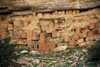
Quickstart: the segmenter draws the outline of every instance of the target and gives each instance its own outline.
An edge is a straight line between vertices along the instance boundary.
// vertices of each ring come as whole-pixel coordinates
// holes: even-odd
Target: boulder
[[[53,52],[57,52],[65,50],[67,47],[68,46],[61,46],[59,47],[55,47],[57,48],[53,49]]]
[[[36,63],[36,64],[40,63],[39,59],[35,59],[31,62],[34,64]]]
[[[35,59],[34,58],[29,58],[25,57],[20,60],[26,61],[22,63],[28,62],[31,62]]]
[[[77,66],[77,62],[73,62],[69,67],[76,67]]]
[[[84,43],[79,44],[79,46],[86,46],[86,42],[82,42]]]
[[[43,67],[44,65],[43,61],[42,64],[41,62],[38,66],[37,64],[37,67]]]
[[[30,67],[32,64],[33,63],[26,62],[25,65],[26,67]]]
[[[35,55],[39,54],[38,51],[31,51],[30,50],[29,55]]]
[[[84,60],[84,56],[82,56],[79,60],[83,61]]]
[[[28,51],[26,50],[22,50],[24,51],[19,52],[23,54],[24,53],[28,53]]]

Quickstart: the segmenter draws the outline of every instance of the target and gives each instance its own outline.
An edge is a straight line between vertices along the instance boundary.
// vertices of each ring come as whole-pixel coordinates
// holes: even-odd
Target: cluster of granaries
[[[39,17],[49,15],[66,15],[70,14],[75,15],[80,13],[80,10],[70,10],[64,11],[65,10],[61,11],[56,11],[48,13],[37,13],[35,12],[31,13],[27,14],[29,13],[23,14],[18,15],[21,17],[27,17],[32,14],[33,17]],[[0,15],[0,20],[2,20],[1,17]]]
[[[40,43],[33,45],[32,43],[28,43],[27,47],[31,49],[32,50],[38,50],[40,52],[44,52],[45,53],[50,51],[50,50],[55,48],[59,46],[75,46],[85,42],[87,38],[92,36],[95,35],[100,34],[100,28],[99,26],[97,30],[96,23],[90,23],[90,26],[85,28],[77,28],[74,30],[73,31],[75,32],[73,37],[71,37],[68,35],[64,35],[64,42],[60,44],[61,43],[56,44],[58,43],[47,43],[46,40],[48,38],[52,38],[50,39],[59,37],[60,38],[61,37],[61,33],[58,31],[52,31],[52,36],[46,36],[46,34],[44,33],[40,33],[40,36],[38,36],[38,33],[31,30],[32,31],[23,32],[21,33],[21,37],[16,38],[18,37],[13,37],[11,38],[12,40],[25,39],[30,42],[31,42],[31,40],[37,41]],[[22,23],[23,22],[17,22],[19,23],[11,24],[8,23],[8,27],[7,25],[8,29],[6,30],[10,31],[13,31],[14,29],[14,27],[20,27]],[[58,20],[55,20],[54,23],[50,23],[49,25],[49,29],[54,29],[55,26],[53,25],[58,25]],[[56,11],[55,10],[54,15],[60,15],[60,13],[65,14],[65,11],[59,12]],[[28,27],[29,23],[29,21],[25,21],[23,25],[23,27]],[[7,33],[5,32],[1,32],[0,36],[1,35],[7,35]],[[66,11],[66,14],[70,14],[73,12],[71,11]],[[76,14],[77,14],[80,12],[78,11],[72,11]],[[22,47],[27,44],[22,43],[21,45]],[[36,13],[33,13],[33,16],[36,16]],[[2,21],[2,17],[0,17],[0,21]],[[83,31],[84,29],[84,33]]]
[[[99,29],[95,29],[96,27],[96,23],[90,23],[90,25],[88,29],[87,30],[86,32],[85,30],[87,29],[83,28],[85,29],[80,28],[76,28],[75,31],[74,36],[72,37],[68,36],[70,35],[65,35],[64,38],[64,42],[62,43],[57,43],[59,44],[55,43],[48,43],[50,44],[46,43],[46,39],[49,37],[50,39],[50,36],[46,36],[45,33],[40,33],[40,37],[38,37],[37,33],[32,31],[24,32],[22,32],[21,38],[27,38],[27,40],[39,40],[39,43],[34,45],[30,44],[32,45],[29,45],[30,49],[33,50],[37,50],[41,52],[41,51],[44,52],[49,52],[50,50],[55,48],[59,46],[70,46],[68,47],[73,46],[74,47],[79,45],[80,44],[85,42],[88,41],[88,37],[91,37],[95,35],[99,35],[100,33],[100,27],[97,28]],[[56,31],[52,31],[52,34],[51,39],[54,38],[61,37],[61,36],[60,32]],[[83,32],[82,33],[83,30],[85,31]],[[85,46],[87,45],[82,45]],[[96,38],[95,40],[97,40]]]
[[[86,40],[87,38],[92,36],[95,35],[100,34],[100,28],[99,26],[97,30],[96,23],[90,23],[90,26],[86,28],[77,28],[73,30],[75,32],[73,37],[71,37],[68,35],[64,35],[64,42],[60,44],[58,43],[59,44],[55,43],[47,43],[46,40],[48,38],[52,38],[50,39],[59,37],[60,39],[61,35],[59,31],[52,31],[52,36],[46,36],[46,34],[44,33],[40,33],[40,36],[38,36],[38,33],[31,30],[32,31],[23,32],[22,31],[21,36],[22,37],[16,39],[26,39],[28,42],[31,42],[33,40],[34,41],[38,41],[39,43],[34,45],[31,43],[28,43],[27,47],[31,49],[32,50],[36,50],[40,52],[44,52],[44,53],[52,51],[50,50],[53,49],[59,46],[73,46],[73,47],[77,45],[77,46],[82,43],[86,42]],[[9,24],[8,26],[8,31],[14,30],[13,29]],[[21,47],[25,46],[26,44],[23,43],[22,45],[21,43]],[[17,40],[15,39],[17,38],[12,38],[12,40]]]
[[[52,16],[53,15],[66,15],[71,14],[75,15],[80,13],[80,11],[78,10],[69,10],[67,11],[56,11],[52,12]],[[37,17],[35,16],[39,17],[47,15],[50,15],[51,13],[33,13],[33,17]],[[25,17],[28,17],[28,15],[25,15]],[[23,15],[22,16],[23,18]]]
[[[7,27],[8,26],[8,30],[13,30],[15,26],[16,27],[22,27],[20,26],[27,27],[28,26],[30,22],[28,21],[24,21],[24,25],[23,22],[20,21],[16,23],[12,24],[12,22],[10,25],[8,21],[12,21],[11,20],[10,18],[9,20],[2,23],[1,22],[0,24],[1,24],[0,27]],[[78,10],[72,10],[74,11],[70,10],[68,11],[64,12],[66,11],[55,11],[54,10],[53,15],[60,15],[71,14],[76,15],[74,14],[79,14],[81,12]],[[58,20],[54,20],[55,23],[50,23],[49,25],[49,29],[54,29],[54,25],[58,25]],[[44,15],[41,13],[33,13],[33,17],[39,17]],[[0,22],[3,20],[3,19],[0,15]],[[25,17],[28,17],[28,14],[26,14]],[[23,15],[20,16],[23,17]],[[45,14],[46,14],[46,13],[45,12]],[[48,13],[47,12],[47,14],[48,14]],[[63,23],[64,23],[64,22],[63,21]],[[7,25],[7,24],[8,24],[9,25]],[[22,24],[23,24],[23,25],[22,26]]]

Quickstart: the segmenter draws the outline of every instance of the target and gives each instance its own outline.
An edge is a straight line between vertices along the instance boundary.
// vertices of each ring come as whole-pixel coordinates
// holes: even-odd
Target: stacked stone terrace
[[[79,46],[84,46],[92,44],[100,37],[100,8],[94,8],[96,9],[85,10],[87,11],[77,10],[71,10],[57,11],[45,13],[30,13],[16,12],[12,13],[15,15],[11,16],[7,15],[8,16],[0,16],[0,36],[1,38],[8,37],[10,36],[12,41],[18,41],[20,45],[15,48],[26,48],[32,50],[37,50],[37,51],[46,53],[51,51],[53,49],[60,46],[74,47]]]

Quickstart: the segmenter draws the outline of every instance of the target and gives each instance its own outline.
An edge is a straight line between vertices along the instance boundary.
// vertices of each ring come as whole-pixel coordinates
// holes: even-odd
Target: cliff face
[[[100,8],[96,8],[94,9],[84,11],[80,10],[70,10],[56,11],[45,13],[47,12],[41,13],[37,13],[29,11],[15,12],[13,12],[13,16],[5,15],[5,18],[4,16],[0,16],[0,38],[8,37],[10,36],[12,41],[18,41],[21,45],[16,48],[30,48],[32,50],[36,50],[40,52],[48,52],[57,47],[62,46],[72,47],[79,46],[84,46],[92,44],[100,37]]]
[[[16,40],[21,44],[21,45],[16,48],[29,48],[32,50],[36,50],[40,52],[48,52],[57,47],[62,46],[72,47],[79,46],[84,46],[92,44],[100,37],[100,8],[93,8],[93,7],[99,6],[100,4],[100,0],[79,0],[41,0],[27,0],[13,1],[9,0],[9,1],[0,0],[0,15],[1,13],[0,17],[0,38],[11,37],[12,42]],[[11,12],[11,14],[7,14],[4,12]],[[88,8],[92,8],[94,9],[88,9]],[[1,14],[3,13],[5,14]],[[83,9],[85,10],[82,10]]]
[[[75,9],[83,9],[92,8],[98,6],[100,6],[100,0],[20,0],[16,1],[12,0],[6,0],[8,1],[4,0],[0,0],[0,8],[4,8],[2,9],[0,9],[0,13],[5,12],[12,11],[27,10],[31,10],[33,12],[45,12],[58,10],[62,10]]]

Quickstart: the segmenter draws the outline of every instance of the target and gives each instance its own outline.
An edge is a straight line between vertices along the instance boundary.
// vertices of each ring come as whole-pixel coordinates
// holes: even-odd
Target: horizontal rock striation
[[[22,0],[18,1],[10,0],[0,0],[0,8],[4,8],[2,9],[0,9],[0,13],[7,12],[11,11],[11,12],[15,11],[30,10],[33,12],[47,12],[59,10],[63,10],[76,9],[84,9],[93,8],[99,6],[100,6],[100,0]],[[6,12],[5,10],[6,8]]]

